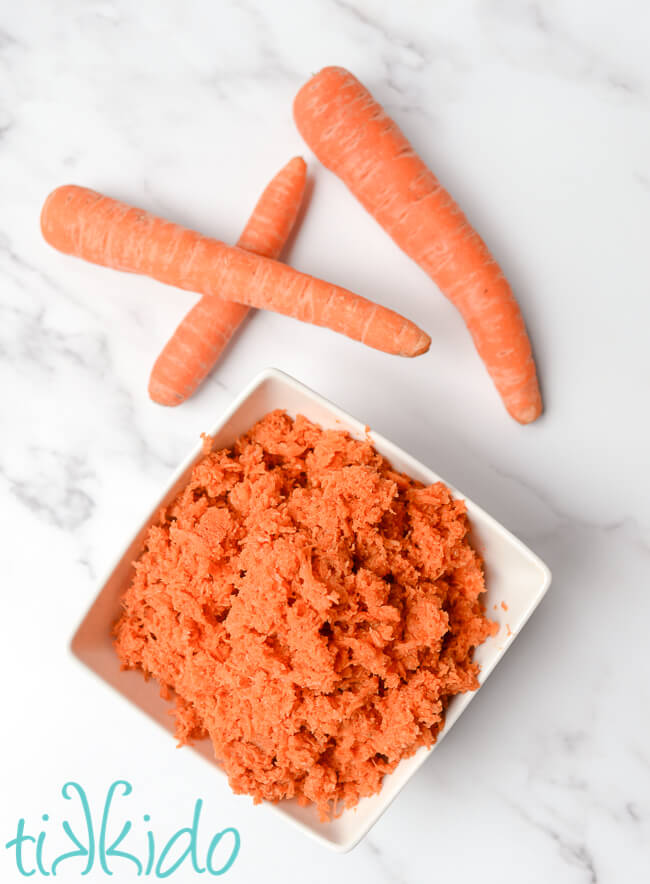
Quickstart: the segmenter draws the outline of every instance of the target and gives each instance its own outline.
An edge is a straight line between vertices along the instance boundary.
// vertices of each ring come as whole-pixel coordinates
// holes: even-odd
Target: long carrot
[[[169,406],[180,404],[193,394],[214,366],[236,330],[249,312],[250,308],[218,296],[202,296],[180,323],[155,362],[149,379],[149,394],[154,401]],[[259,200],[237,244],[241,248],[271,258],[278,257],[293,227],[303,196],[306,179],[306,165],[302,157],[293,157],[269,183]]]
[[[299,272],[284,264],[217,241],[85,188],[67,184],[53,191],[46,200],[41,213],[41,229],[46,242],[61,251],[107,267],[148,276],[164,283],[205,295],[219,295],[242,304],[276,311],[316,325],[323,326],[385,352],[406,356],[415,356],[427,351],[430,338],[413,323],[391,310],[335,285]]]
[[[517,302],[505,277],[479,235],[475,232],[455,202],[415,152],[403,133],[366,89],[349,71],[338,67],[326,67],[308,81],[297,94],[294,104],[295,123],[308,145],[324,165],[334,171],[399,246],[418,263],[459,310],[473,338],[476,347],[509,413],[521,423],[531,422],[541,414],[542,404],[530,343]]]

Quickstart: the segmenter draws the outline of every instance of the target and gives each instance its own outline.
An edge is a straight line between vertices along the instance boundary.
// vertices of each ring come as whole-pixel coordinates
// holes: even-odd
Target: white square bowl
[[[134,538],[121,553],[72,640],[72,653],[94,672],[169,731],[173,732],[173,721],[154,681],[145,682],[140,673],[121,671],[112,643],[111,628],[120,615],[120,599],[133,577],[133,562],[141,551],[145,534],[163,506],[172,500],[187,481],[192,468],[203,453],[200,443],[173,475],[143,524],[139,526]],[[484,682],[508,648],[548,589],[552,577],[546,565],[519,540],[460,492],[449,486],[455,496],[466,499],[472,542],[484,559],[487,592],[484,598],[487,610],[491,613],[495,605],[503,616],[502,601],[508,609],[500,631],[481,645],[475,652],[475,659],[481,666],[479,681]],[[299,413],[323,427],[344,430],[361,439],[367,434],[364,425],[286,374],[269,368],[255,378],[233,403],[211,431],[215,448],[227,447],[269,411],[284,408],[292,417]],[[346,852],[356,845],[367,833],[410,778],[427,759],[431,750],[422,747],[415,755],[402,761],[391,775],[385,777],[381,792],[360,802],[356,808],[344,811],[340,817],[328,823],[320,823],[313,807],[302,808],[293,800],[269,806],[305,833],[335,851]],[[380,435],[370,432],[370,437],[376,449],[390,461],[395,468],[428,485],[441,479],[438,475]],[[449,704],[444,726],[434,747],[438,745],[473,698],[474,692],[453,697]],[[225,773],[214,759],[209,741],[204,741],[194,747],[213,767],[216,776],[222,778],[223,787],[228,788]]]

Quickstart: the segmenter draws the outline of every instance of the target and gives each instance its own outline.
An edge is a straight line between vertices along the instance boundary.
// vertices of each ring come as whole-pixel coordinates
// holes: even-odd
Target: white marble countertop
[[[0,11],[0,390],[0,574],[5,602],[0,632],[3,690],[0,832],[1,880],[20,880],[8,842],[21,816],[37,831],[72,813],[59,794],[67,779],[83,784],[96,808],[111,781],[126,777],[133,785],[133,814],[152,813],[159,836],[189,822],[195,797],[203,797],[208,828],[238,827],[242,852],[225,878],[234,882],[528,882],[647,882],[650,878],[650,533],[649,452],[650,13],[640,1],[376,3],[367,0],[201,3],[30,1]],[[423,460],[512,529],[548,563],[555,577],[550,593],[470,709],[361,845],[346,857],[331,854],[293,831],[274,815],[212,784],[208,767],[102,685],[68,655],[67,643],[101,576],[173,467],[252,376],[269,364],[293,374]],[[37,215],[46,192],[65,181],[87,184],[233,242],[266,180],[295,152],[307,157],[314,186],[309,208],[288,258],[294,265],[398,308],[432,334],[432,350],[419,360],[400,360],[277,315],[255,315],[199,395],[177,410],[150,403],[146,389],[151,362],[193,298],[146,280],[114,274],[56,254],[40,238]],[[304,147],[290,117],[293,94],[310,73],[331,62],[351,67],[390,110],[493,248],[519,296],[534,344],[547,408],[542,420],[523,428],[507,417],[453,308]],[[64,880],[76,880],[83,863],[70,863]],[[125,864],[119,881],[137,880]],[[95,869],[85,880],[107,879]]]

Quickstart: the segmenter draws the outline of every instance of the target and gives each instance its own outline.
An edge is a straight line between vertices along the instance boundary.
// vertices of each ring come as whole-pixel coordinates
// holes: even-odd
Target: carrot
[[[155,362],[149,381],[149,394],[154,401],[169,406],[180,404],[192,395],[214,366],[234,333],[249,312],[249,308],[217,295],[202,297],[183,319]],[[270,258],[278,257],[290,233],[298,213],[306,182],[306,165],[302,157],[295,157],[274,177],[262,194],[238,242],[239,247]]]
[[[299,272],[284,264],[217,241],[85,188],[68,184],[53,191],[46,200],[41,213],[41,229],[46,242],[61,251],[100,265],[147,276],[170,285],[213,297],[217,295],[250,306],[272,310],[338,332],[382,351],[404,356],[415,356],[427,351],[430,338],[413,323],[391,310],[335,285]]]
[[[338,67],[326,67],[308,81],[297,94],[294,104],[294,120],[304,139],[322,163],[337,174],[356,197],[401,248],[418,263],[459,310],[473,338],[476,347],[509,413],[521,423],[531,422],[541,414],[542,404],[530,343],[517,302],[502,271],[457,205],[416,153],[402,132],[365,88],[349,71]]]

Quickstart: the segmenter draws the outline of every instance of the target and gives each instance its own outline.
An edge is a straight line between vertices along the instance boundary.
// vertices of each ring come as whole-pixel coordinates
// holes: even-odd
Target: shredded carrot
[[[440,482],[428,487],[394,471],[367,439],[355,440],[342,431],[324,431],[306,419],[272,411],[230,448],[209,453],[194,467],[191,480],[148,533],[116,627],[116,649],[123,666],[141,669],[175,691],[178,740],[184,742],[209,736],[236,792],[249,793],[255,801],[293,798],[316,805],[323,819],[379,790],[385,774],[420,747],[434,744],[452,696],[478,688],[478,665],[472,661],[472,649],[498,630],[485,616],[480,599],[485,587],[481,560],[469,544],[465,506]]]

